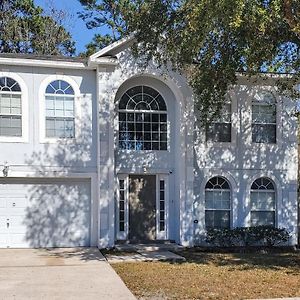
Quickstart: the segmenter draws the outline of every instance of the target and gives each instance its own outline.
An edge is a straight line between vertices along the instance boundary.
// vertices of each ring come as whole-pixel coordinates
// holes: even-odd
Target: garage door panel
[[[6,197],[6,210],[9,214],[9,247],[60,247],[89,246],[90,240],[90,181],[74,181],[59,181],[40,184],[39,183],[31,184],[6,184],[4,188],[0,186],[0,193],[4,190],[6,195],[0,195]],[[11,193],[7,196],[7,186],[10,186]]]
[[[7,202],[5,198],[0,198],[0,211],[2,208],[6,208],[6,202]]]

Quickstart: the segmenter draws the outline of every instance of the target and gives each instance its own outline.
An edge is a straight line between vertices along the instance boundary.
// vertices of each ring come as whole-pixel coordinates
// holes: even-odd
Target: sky
[[[67,26],[67,29],[71,34],[76,44],[76,52],[77,54],[85,50],[85,45],[89,43],[92,39],[95,33],[99,32],[100,34],[100,29],[87,29],[85,23],[78,17],[77,12],[83,10],[79,0],[34,0],[35,4],[40,6],[43,8],[47,8],[47,3],[52,2],[54,6],[58,9],[62,9],[66,11],[70,14],[71,18],[69,26]]]

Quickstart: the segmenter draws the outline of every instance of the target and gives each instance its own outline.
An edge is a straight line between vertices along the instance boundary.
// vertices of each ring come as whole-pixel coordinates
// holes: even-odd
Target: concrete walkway
[[[186,260],[185,258],[181,256],[170,251],[164,251],[158,250],[150,251],[144,250],[140,250],[140,251],[124,253],[118,254],[119,253],[113,254],[107,254],[106,257],[109,263],[133,262],[154,261],[164,261],[181,262],[185,262]]]
[[[78,248],[74,249],[0,249],[0,299],[10,300],[11,299],[49,300],[76,299],[119,299],[134,300],[135,298],[115,272],[96,248]]]

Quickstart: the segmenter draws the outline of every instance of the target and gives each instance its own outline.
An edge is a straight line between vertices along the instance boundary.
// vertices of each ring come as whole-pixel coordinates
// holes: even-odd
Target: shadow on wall
[[[256,96],[256,91],[261,91],[258,83],[246,81],[234,88],[229,94],[232,101],[232,126],[231,143],[216,143],[206,142],[205,135],[205,130],[196,124],[194,136],[195,141],[194,156],[195,179],[194,183],[195,201],[195,219],[205,219],[205,196],[204,187],[206,182],[213,176],[225,177],[231,184],[231,218],[235,218],[232,222],[238,226],[245,226],[249,218],[251,209],[249,201],[250,197],[250,187],[255,178],[264,177],[276,180],[275,184],[276,198],[276,222],[279,227],[285,227],[291,232],[295,232],[297,219],[297,195],[296,191],[297,183],[297,148],[296,119],[293,115],[293,103],[289,104],[284,97],[276,97],[277,109],[275,116],[269,113],[268,108],[263,108],[255,115],[251,109],[252,101]],[[255,119],[262,118],[261,127],[265,129],[272,135],[272,130],[276,131],[276,143],[252,143],[252,128],[257,126],[251,122]],[[196,244],[203,244],[205,233],[205,226],[204,221],[194,225]],[[269,86],[269,82],[263,82],[260,86]],[[274,117],[277,125],[272,125]],[[233,207],[236,213],[233,214]],[[259,86],[257,90],[255,84]]]
[[[81,126],[75,129],[77,138],[70,140],[64,139],[60,139],[52,143],[41,144],[42,148],[35,152],[29,157],[27,157],[26,162],[33,170],[35,179],[27,179],[24,188],[27,189],[28,201],[23,222],[26,229],[26,241],[30,247],[55,247],[90,246],[91,200],[91,183],[89,179],[84,179],[84,173],[96,173],[96,158],[97,144],[95,123],[96,109],[96,103],[93,103],[90,95],[81,95],[81,118],[77,123]],[[74,173],[78,174],[74,177]]]

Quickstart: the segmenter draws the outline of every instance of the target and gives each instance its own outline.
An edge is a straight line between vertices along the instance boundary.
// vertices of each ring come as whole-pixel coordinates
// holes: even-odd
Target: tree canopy
[[[292,96],[298,95],[291,86],[299,79],[300,59],[300,1],[296,0],[158,0],[111,1],[82,0],[86,13],[85,18],[89,27],[108,26],[113,34],[111,40],[118,39],[125,34],[134,33],[136,38],[135,53],[145,58],[145,61],[155,60],[164,65],[171,63],[172,67],[178,71],[185,74],[197,97],[196,108],[201,115],[203,120],[208,120],[220,113],[228,88],[237,82],[237,74],[241,72],[258,76],[263,72],[293,73],[293,80],[280,82],[280,87]],[[94,44],[94,49],[98,48],[96,38]],[[99,43],[100,48],[105,44]]]
[[[47,15],[41,7],[35,5],[33,0],[0,0],[0,53],[33,53],[43,55],[73,55],[75,52],[75,48],[74,43],[69,32],[67,32],[62,23],[63,16],[60,14],[55,14],[55,10],[53,8],[52,11],[53,15]]]

